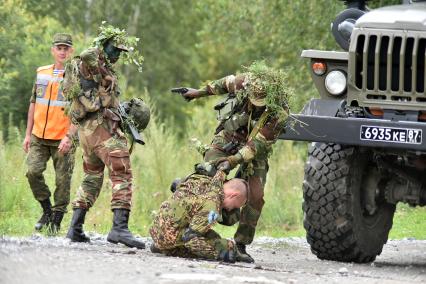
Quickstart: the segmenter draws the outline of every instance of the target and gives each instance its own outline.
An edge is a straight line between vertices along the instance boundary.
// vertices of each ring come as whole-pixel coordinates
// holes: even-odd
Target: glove
[[[195,165],[195,171],[198,175],[199,174],[208,176],[213,177],[216,175],[217,171],[216,167],[211,164],[207,162],[203,162],[205,163],[199,163]]]
[[[222,162],[221,162],[216,166],[217,170],[219,170],[225,172],[226,174],[230,174],[229,173],[231,169],[231,167],[230,163],[226,160]]]
[[[219,158],[215,161],[215,165],[219,170],[219,166],[220,166],[227,168],[228,166],[230,171],[243,161],[243,159],[240,153],[237,153],[237,154],[221,158]],[[226,162],[229,163],[229,166],[226,164]],[[225,162],[222,166],[221,164]]]
[[[170,186],[170,190],[173,194],[177,189],[177,188],[182,181],[182,179],[181,178],[177,178],[173,180]]]

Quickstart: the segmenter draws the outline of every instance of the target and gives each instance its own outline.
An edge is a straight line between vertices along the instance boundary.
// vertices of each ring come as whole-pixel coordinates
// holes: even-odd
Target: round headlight
[[[347,82],[346,77],[346,76],[342,71],[335,70],[330,72],[326,75],[325,82],[325,86],[328,92],[333,95],[341,95],[346,89]]]

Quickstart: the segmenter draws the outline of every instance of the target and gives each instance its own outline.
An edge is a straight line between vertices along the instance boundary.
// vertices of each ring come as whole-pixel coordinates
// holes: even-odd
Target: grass
[[[405,204],[398,204],[396,213],[395,213],[393,225],[389,238],[392,239],[412,238],[419,239],[426,239],[426,207],[420,208],[412,208]]]
[[[191,172],[195,163],[200,159],[199,154],[188,145],[189,138],[198,137],[204,144],[211,140],[211,133],[216,124],[213,111],[205,112],[206,107],[195,107],[191,115],[193,119],[189,126],[190,134],[185,137],[179,137],[173,129],[159,122],[154,116],[145,134],[147,146],[136,146],[132,158],[134,181],[133,207],[130,222],[131,230],[138,235],[147,236],[153,213],[169,195],[169,184],[174,178],[184,176]],[[274,147],[274,152],[270,160],[270,167],[265,193],[266,203],[259,222],[256,236],[288,237],[305,235],[302,222],[303,214],[301,207],[303,170],[306,153],[306,144],[280,141]],[[9,129],[10,139],[7,143],[0,140],[0,235],[32,235],[33,227],[41,213],[40,205],[34,199],[25,176],[26,168],[26,156],[21,147],[23,137],[17,128]],[[411,208],[402,204],[395,215],[393,228],[390,235],[392,239],[407,238],[426,239],[426,208]],[[111,227],[112,215],[110,209],[111,189],[110,182],[106,178],[102,191],[95,205],[88,214],[85,225],[85,230],[107,233]],[[72,200],[83,177],[81,151],[79,148],[76,154],[76,163],[72,181]],[[50,188],[54,189],[54,172],[51,160],[44,175]],[[218,231],[227,237],[232,237],[235,227],[217,226]],[[71,214],[67,213],[64,219],[61,234],[65,234],[70,221]]]

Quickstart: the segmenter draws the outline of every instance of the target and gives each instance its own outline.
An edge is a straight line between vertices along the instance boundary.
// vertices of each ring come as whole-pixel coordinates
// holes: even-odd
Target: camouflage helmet
[[[133,36],[129,36],[126,30],[117,28],[111,25],[109,25],[104,21],[99,28],[99,32],[98,36],[94,39],[92,45],[98,48],[103,47],[107,42],[112,41],[114,47],[127,52],[124,52],[123,57],[124,64],[133,64],[137,66],[139,72],[142,72],[142,67],[143,57],[137,49],[138,44],[140,39]]]
[[[252,105],[260,107],[265,106],[273,113],[281,112],[283,109],[288,111],[288,102],[291,92],[288,87],[287,74],[282,70],[268,67],[264,61],[255,61],[249,66],[244,68],[246,79],[244,83],[244,88],[239,91],[236,95],[241,99],[248,98],[248,99]]]
[[[130,50],[129,49],[126,45],[126,41],[128,36],[127,32],[124,30],[122,30],[111,25],[105,25],[105,22],[102,22],[102,24],[99,28],[99,33],[97,37],[93,40],[93,45],[96,47],[100,47],[104,45],[108,42],[111,41],[116,48],[126,51]]]
[[[141,99],[139,98],[134,98],[129,101],[130,102],[124,102],[126,111],[137,128],[139,132],[142,132],[147,126],[150,120],[150,110],[146,103]]]
[[[250,92],[248,96],[249,101],[255,106],[260,107],[262,107],[266,105],[266,99],[265,101],[266,95],[264,92],[254,93],[256,92]]]

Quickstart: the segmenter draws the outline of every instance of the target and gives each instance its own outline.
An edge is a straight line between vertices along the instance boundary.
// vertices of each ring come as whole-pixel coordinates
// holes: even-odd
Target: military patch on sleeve
[[[36,89],[36,96],[40,98],[42,98],[44,95],[44,88],[42,86],[38,86]]]
[[[217,220],[219,216],[219,214],[218,213],[214,211],[210,211],[208,217],[208,223],[211,224]]]

